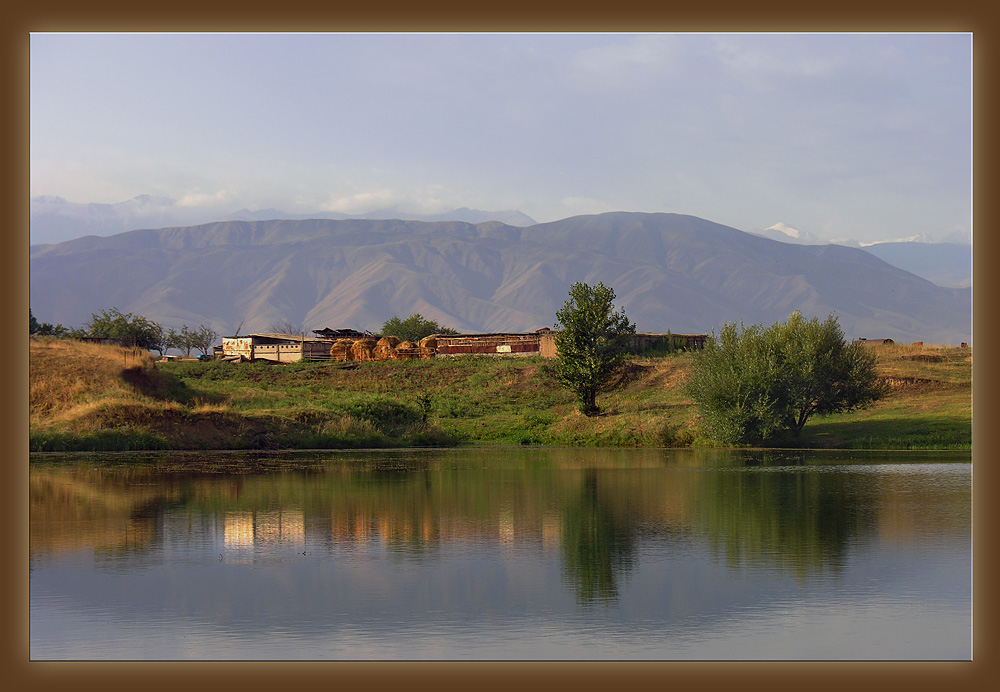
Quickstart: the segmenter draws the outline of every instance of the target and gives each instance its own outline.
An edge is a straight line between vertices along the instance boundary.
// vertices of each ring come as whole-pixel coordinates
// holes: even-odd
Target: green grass
[[[580,415],[570,393],[558,384],[549,360],[533,357],[462,356],[428,360],[349,363],[244,364],[208,362],[145,363],[138,369],[118,351],[60,349],[52,344],[39,344],[44,361],[32,351],[32,411],[30,441],[32,451],[195,449],[346,448],[499,444],[660,447],[665,446],[713,446],[698,431],[698,412],[682,388],[695,356],[691,353],[633,356],[611,390],[598,397],[599,416]],[[971,449],[971,353],[966,349],[897,347],[880,349],[880,372],[893,383],[888,397],[865,410],[810,419],[800,437],[784,440],[774,446],[849,449]],[[93,373],[101,373],[76,385],[71,398],[58,388],[75,371]]]

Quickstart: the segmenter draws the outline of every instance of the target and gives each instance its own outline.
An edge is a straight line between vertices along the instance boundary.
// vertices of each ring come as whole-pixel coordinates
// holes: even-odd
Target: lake
[[[472,449],[251,454],[185,453],[33,456],[30,468],[30,655],[32,660],[423,660],[830,660],[971,660],[972,649],[971,455],[927,453],[851,453],[490,447]]]

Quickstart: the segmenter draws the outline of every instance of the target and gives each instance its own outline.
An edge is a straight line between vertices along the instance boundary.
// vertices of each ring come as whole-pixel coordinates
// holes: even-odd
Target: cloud
[[[231,193],[225,190],[220,190],[212,194],[202,193],[189,193],[182,196],[177,202],[177,206],[184,207],[202,207],[211,206],[228,201],[231,197]]]
[[[322,211],[356,214],[364,213],[389,207],[416,213],[437,213],[450,208],[448,204],[439,194],[440,186],[429,186],[428,188],[409,194],[398,193],[390,189],[379,189],[361,192],[332,199],[320,207]]]

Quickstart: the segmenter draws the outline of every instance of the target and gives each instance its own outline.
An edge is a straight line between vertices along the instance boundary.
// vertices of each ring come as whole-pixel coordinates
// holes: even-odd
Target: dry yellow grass
[[[31,424],[73,416],[110,401],[133,402],[146,399],[127,382],[126,376],[151,370],[153,366],[153,359],[147,351],[68,340],[40,338],[31,340],[29,356],[29,420]]]

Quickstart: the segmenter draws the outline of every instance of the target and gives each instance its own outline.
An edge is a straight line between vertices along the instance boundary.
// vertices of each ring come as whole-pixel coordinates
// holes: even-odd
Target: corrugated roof
[[[301,341],[312,342],[325,342],[329,340],[317,337],[304,336],[299,334],[273,333],[254,333],[247,336],[279,340]]]

